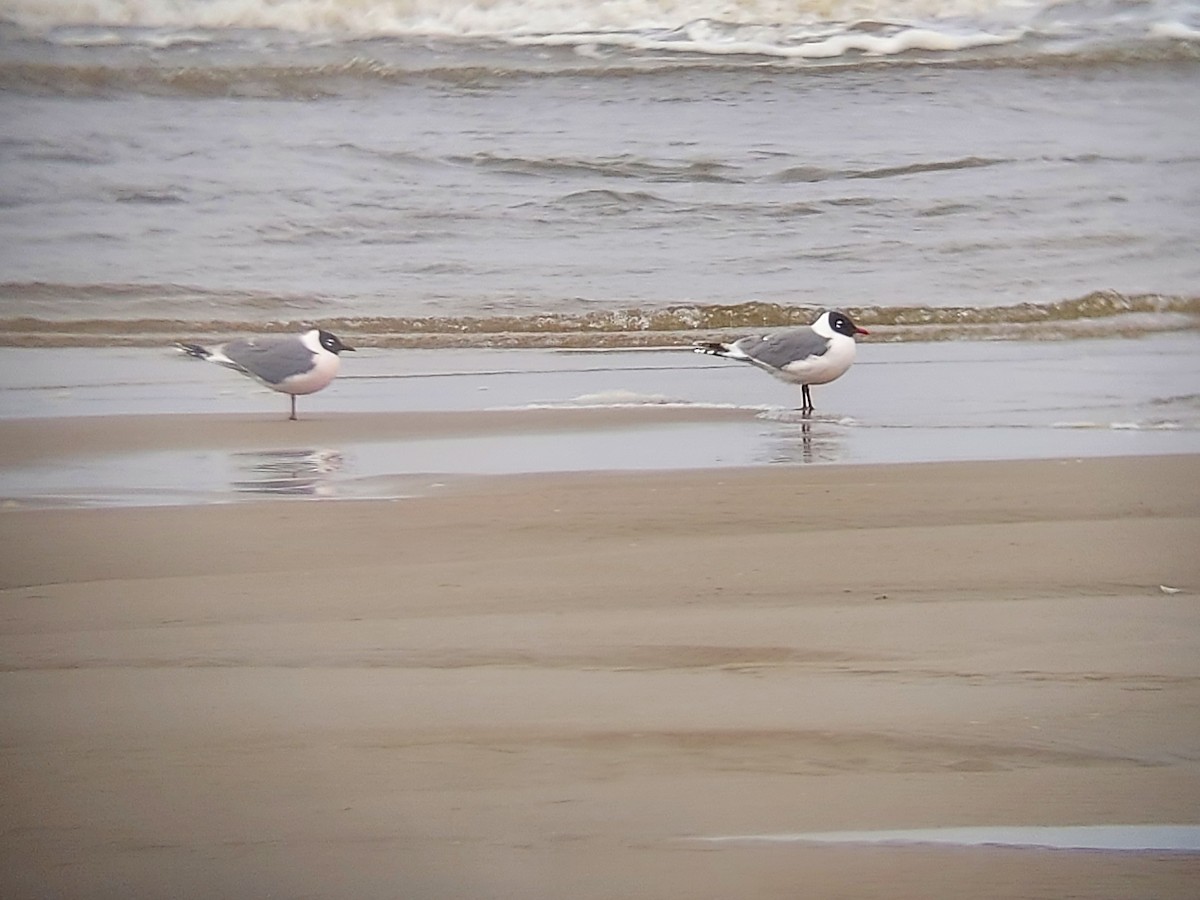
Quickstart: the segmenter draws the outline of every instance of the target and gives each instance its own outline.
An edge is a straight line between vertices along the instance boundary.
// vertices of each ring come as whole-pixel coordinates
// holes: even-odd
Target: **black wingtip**
[[[211,355],[211,351],[200,345],[181,342],[176,342],[174,346],[179,350],[189,356],[201,359],[206,359]]]

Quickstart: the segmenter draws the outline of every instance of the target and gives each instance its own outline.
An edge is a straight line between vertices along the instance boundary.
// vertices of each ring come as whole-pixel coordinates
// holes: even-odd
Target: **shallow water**
[[[0,497],[29,503],[130,504],[221,502],[267,496],[325,498],[399,497],[424,492],[457,477],[500,474],[1141,455],[1200,452],[1200,337],[1186,333],[1135,340],[862,345],[854,368],[839,381],[812,389],[818,412],[806,418],[797,411],[799,391],[751,368],[674,349],[610,352],[552,351],[395,351],[367,348],[345,359],[344,374],[326,391],[299,400],[300,418],[333,420],[355,412],[411,417],[412,433],[380,438],[347,425],[347,439],[316,446],[296,441],[284,398],[228,371],[164,350],[124,349],[9,350],[0,355],[0,421],[44,417],[196,414],[194,447],[96,456],[85,447],[44,462],[0,470]],[[278,421],[277,436],[215,447],[204,440],[204,415],[235,412],[256,423]],[[629,407],[649,411],[635,422],[562,425],[552,411]],[[517,430],[489,424],[470,425],[470,413],[545,410],[547,417]],[[450,436],[428,428],[425,413],[466,414],[468,423]]]
[[[775,844],[871,844],[894,845],[922,844],[1108,851],[1164,851],[1200,853],[1200,825],[1141,825],[1037,826],[941,828],[719,836],[694,840],[720,844],[770,843]]]

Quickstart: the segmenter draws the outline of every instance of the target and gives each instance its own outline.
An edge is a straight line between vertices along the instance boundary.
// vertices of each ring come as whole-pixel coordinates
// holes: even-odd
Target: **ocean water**
[[[472,347],[671,346],[695,336],[806,322],[817,308],[846,307],[880,340],[1131,337],[1198,327],[1200,308],[1200,3],[1195,0],[748,0],[448,1],[240,0],[182,3],[165,0],[0,0],[0,344],[10,346],[140,345],[321,323],[367,347]]]

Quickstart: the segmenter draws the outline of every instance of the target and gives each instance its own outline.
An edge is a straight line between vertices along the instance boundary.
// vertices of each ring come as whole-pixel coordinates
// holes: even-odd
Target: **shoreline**
[[[1195,393],[1196,337],[1176,334],[1131,341],[975,344],[864,345],[850,373],[814,391],[817,412],[807,417],[796,411],[799,391],[748,367],[674,350],[586,353],[558,351],[360,351],[328,390],[301,399],[298,422],[285,422],[286,399],[244,378],[171,352],[123,349],[10,351],[0,358],[0,500],[21,505],[123,505],[206,504],[280,496],[358,499],[408,496],[448,481],[484,476],[597,471],[687,471],[979,460],[1132,457],[1200,453],[1200,412]]]
[[[796,306],[750,300],[737,303],[672,303],[613,310],[603,313],[476,316],[292,318],[273,316],[262,321],[236,319],[236,306],[229,319],[193,321],[181,318],[51,320],[31,315],[0,319],[0,347],[13,349],[126,348],[169,348],[182,339],[210,345],[254,333],[296,333],[315,326],[335,332],[356,347],[396,350],[555,350],[581,352],[653,351],[687,348],[696,340],[724,340],[733,335],[806,325],[826,307],[819,304]],[[1200,295],[1130,294],[1099,290],[1073,298],[1052,302],[986,306],[846,306],[843,311],[871,331],[870,344],[903,343],[1134,339],[1172,333],[1195,334],[1200,328]],[[0,298],[19,308],[23,285],[0,286]]]
[[[0,422],[0,501],[13,508],[203,505],[281,498],[333,500],[396,499],[425,494],[463,480],[528,476],[707,473],[714,477],[743,470],[829,469],[1045,460],[1177,458],[1200,452],[1200,432],[1120,424],[1108,427],[1071,423],[1046,428],[978,426],[940,427],[874,426],[818,414],[725,407],[635,405],[565,408],[385,413],[313,413],[294,423],[246,415],[150,415],[19,419]]]

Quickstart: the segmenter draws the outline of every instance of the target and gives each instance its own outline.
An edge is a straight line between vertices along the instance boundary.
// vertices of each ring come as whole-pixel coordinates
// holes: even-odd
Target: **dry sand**
[[[0,894],[5,897],[558,898],[1195,898],[1200,855],[981,848],[704,844],[694,836],[937,826],[1200,823],[1200,457],[490,478],[456,481],[434,496],[386,502],[269,502],[187,508],[0,510],[0,709],[3,783]]]

